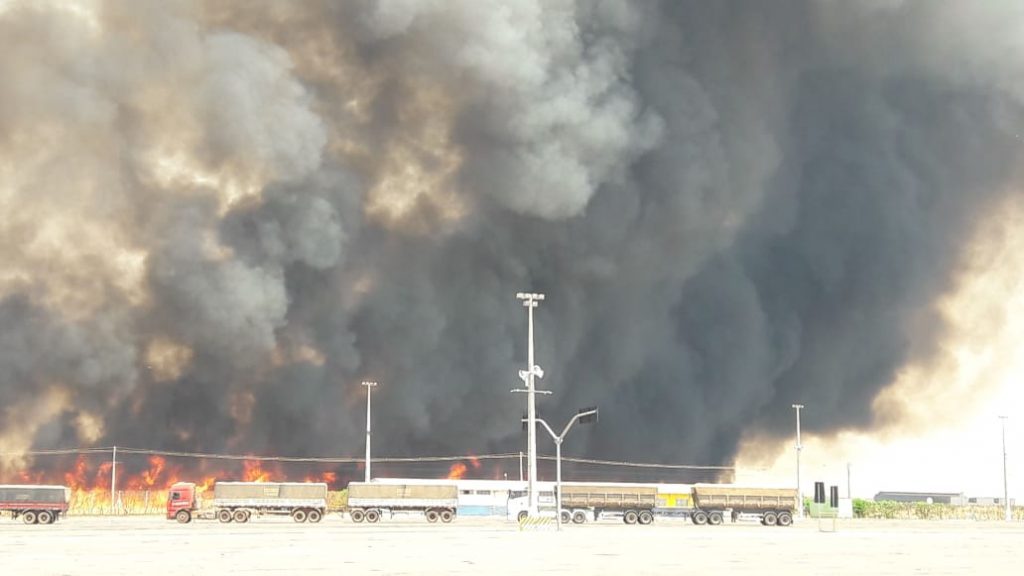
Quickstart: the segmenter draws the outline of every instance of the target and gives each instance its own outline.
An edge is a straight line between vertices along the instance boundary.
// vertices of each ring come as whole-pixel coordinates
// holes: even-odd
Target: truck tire
[[[586,522],[587,516],[585,512],[580,510],[578,510],[573,513],[572,518],[572,522],[576,524],[582,524]]]
[[[375,509],[371,509],[366,511],[365,520],[370,523],[375,523],[379,521],[381,517],[380,511]]]
[[[440,518],[443,523],[451,523],[455,516],[455,513],[450,509],[443,509],[440,513]]]
[[[230,523],[232,520],[232,511],[228,509],[222,509],[217,512],[217,519],[222,523]]]
[[[630,525],[636,524],[638,520],[639,514],[634,510],[627,510],[623,516],[623,520],[625,524]]]
[[[37,515],[35,511],[29,510],[22,514],[24,524],[33,524],[37,523]]]
[[[702,525],[706,524],[708,520],[708,514],[702,511],[696,511],[691,517],[693,523],[697,525]]]
[[[296,523],[301,523],[306,521],[307,515],[305,509],[297,509],[292,512],[291,516]]]
[[[778,518],[775,512],[766,512],[763,516],[763,521],[766,526],[774,526],[778,523]]]
[[[233,520],[238,523],[246,523],[249,518],[249,514],[247,511],[239,509],[234,512],[233,516]]]
[[[560,522],[563,524],[567,524],[571,522],[571,513],[567,510],[562,510],[560,513]]]
[[[307,522],[314,523],[319,523],[321,520],[323,515],[319,510],[315,509],[310,509],[307,514]]]
[[[777,519],[778,521],[778,525],[785,527],[792,525],[793,519],[791,513],[787,511],[783,511],[778,513]]]
[[[723,522],[723,515],[721,511],[713,511],[708,514],[708,523],[711,525],[721,525]]]
[[[191,520],[191,515],[189,511],[185,510],[179,510],[175,516],[177,522],[183,524],[188,524]]]
[[[360,509],[354,509],[350,511],[350,516],[354,523],[359,523],[363,522],[365,518],[365,514],[364,510]]]
[[[438,521],[440,514],[436,509],[426,509],[425,514],[426,520],[430,523],[435,523]]]
[[[639,513],[638,518],[639,524],[644,525],[649,525],[654,522],[654,517],[652,512],[648,510],[644,510]]]
[[[44,510],[37,513],[37,522],[40,524],[48,524],[52,523],[52,513],[48,511]]]
[[[521,523],[525,521],[525,520],[529,518],[529,514],[528,511],[523,510],[525,511],[520,511],[517,516],[517,519],[519,523]]]

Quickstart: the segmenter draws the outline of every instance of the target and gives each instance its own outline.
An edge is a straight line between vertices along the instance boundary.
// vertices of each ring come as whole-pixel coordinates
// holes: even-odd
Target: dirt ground
[[[101,518],[73,517],[51,526],[30,526],[0,518],[0,574],[7,576],[78,575],[343,574],[681,574],[826,574],[830,576],[874,574],[1021,574],[1024,570],[1024,524],[959,521],[840,521],[835,532],[820,532],[817,521],[807,520],[789,528],[767,528],[750,522],[713,527],[663,520],[646,527],[609,523],[569,526],[559,533],[548,528],[520,531],[517,524],[502,521],[457,519],[452,525],[432,525],[417,519],[395,520],[375,525],[356,525],[335,515],[317,525],[295,524],[284,518],[258,519],[244,525],[203,522],[181,525],[154,517]]]

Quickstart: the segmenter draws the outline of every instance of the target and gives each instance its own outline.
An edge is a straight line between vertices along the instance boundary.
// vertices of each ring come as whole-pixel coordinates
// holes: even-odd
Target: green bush
[[[857,498],[853,500],[852,505],[854,517],[859,518],[863,518],[867,516],[868,509],[870,508],[873,502],[866,500]]]
[[[873,501],[861,499],[853,499],[853,513],[855,518],[895,519],[914,519],[937,520],[951,519],[962,520],[1001,520],[1004,516],[1004,509],[999,506],[979,506],[975,505],[957,506],[946,504],[931,504],[920,502]],[[1012,517],[1016,520],[1024,520],[1024,507],[1015,507],[1012,511]]]

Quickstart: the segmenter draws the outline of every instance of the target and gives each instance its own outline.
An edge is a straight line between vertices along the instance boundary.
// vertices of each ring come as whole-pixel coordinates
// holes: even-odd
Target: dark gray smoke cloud
[[[817,432],[877,426],[871,402],[903,366],[931,355],[945,329],[933,303],[951,288],[960,253],[996,202],[1015,192],[1024,98],[1024,14],[1016,2],[828,1],[743,2],[356,0],[345,2],[111,2],[78,11],[11,1],[0,10],[0,255],[0,451],[92,444],[271,454],[359,454],[364,423],[362,379],[375,379],[375,447],[390,456],[520,450],[522,397],[509,394],[525,361],[526,314],[513,295],[525,289],[548,294],[537,314],[537,355],[554,396],[540,400],[541,413],[559,424],[579,406],[600,405],[601,424],[574,433],[572,451],[592,457],[713,464],[730,462],[741,436],[788,433],[794,400],[814,405],[804,423]]]

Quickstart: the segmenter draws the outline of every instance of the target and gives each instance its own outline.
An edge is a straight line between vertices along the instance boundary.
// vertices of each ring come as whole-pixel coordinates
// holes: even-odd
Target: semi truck
[[[796,489],[776,488],[753,488],[724,485],[700,484],[693,487],[694,510],[691,514],[692,523],[700,525],[707,524],[717,525],[722,524],[726,513],[731,514],[731,518],[734,522],[740,515],[752,515],[758,517],[764,526],[790,526],[793,521],[793,514],[797,510],[798,498]]]
[[[25,524],[51,524],[55,522],[61,517],[66,517],[70,501],[71,490],[67,487],[56,485],[0,485],[0,513],[9,513],[12,519],[21,518]]]
[[[653,523],[658,499],[658,488],[654,485],[601,483],[589,484],[572,483],[562,485],[561,519],[563,523],[573,522],[579,524],[604,518],[620,518],[627,524],[647,525]],[[524,491],[508,499],[508,517],[521,522],[529,516],[528,498]],[[557,487],[552,487],[551,491],[541,490],[538,495],[538,514],[542,517],[555,517]]]
[[[456,516],[459,492],[457,484],[384,484],[351,482],[348,487],[347,513],[354,522],[376,523],[385,515],[392,516],[403,513],[410,514],[423,514],[428,522],[435,523],[439,521],[449,524]]]
[[[295,522],[320,522],[327,512],[327,483],[249,482],[215,482],[212,499],[203,498],[193,482],[179,482],[169,488],[166,512],[167,519],[187,523],[195,519],[216,519],[224,523],[232,522],[245,523],[253,516],[276,515],[291,516]]]

